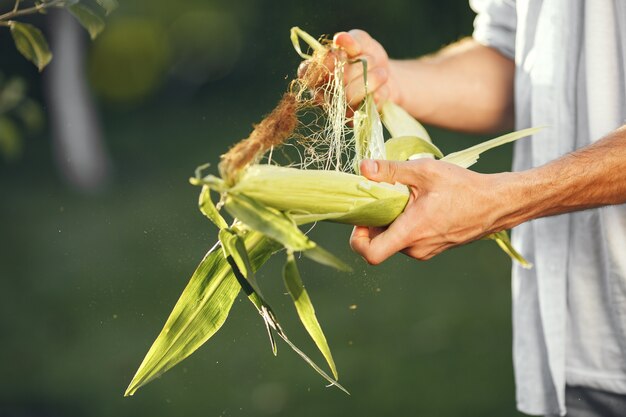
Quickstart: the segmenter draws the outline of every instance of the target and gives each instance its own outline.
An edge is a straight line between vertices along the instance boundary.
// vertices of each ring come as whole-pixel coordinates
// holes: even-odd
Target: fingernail
[[[372,174],[376,174],[378,171],[378,164],[376,161],[372,160],[365,160],[363,161],[364,167],[368,172]]]

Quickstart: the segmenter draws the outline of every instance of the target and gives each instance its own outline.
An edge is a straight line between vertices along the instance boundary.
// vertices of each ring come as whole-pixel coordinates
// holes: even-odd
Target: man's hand
[[[364,160],[361,164],[361,173],[371,180],[390,183],[402,183],[409,187],[411,195],[404,212],[387,228],[356,227],[351,238],[351,247],[371,264],[378,264],[399,251],[418,259],[428,259],[448,248],[472,241],[498,231],[508,229],[532,219],[600,206],[626,203],[626,124],[597,142],[566,155],[543,166],[524,171],[493,174],[481,174],[441,161],[426,159],[404,162]]]
[[[381,104],[388,100],[401,105],[401,93],[387,53],[380,43],[373,39],[367,32],[357,29],[347,32],[340,32],[334,35],[333,41],[336,46],[343,48],[347,55],[349,62],[344,69],[344,81],[346,85],[346,95],[348,103],[352,106],[358,105],[365,96],[366,90],[364,82],[364,68],[361,60],[367,60],[367,91],[374,94],[375,103]]]
[[[363,63],[354,61],[363,58],[368,62],[367,84],[369,92],[373,93],[375,101],[379,107],[387,100],[397,103],[421,122],[453,130],[476,133],[492,133],[512,129],[514,119],[513,106],[514,62],[493,49],[479,44],[471,39],[464,39],[446,47],[435,54],[416,59],[398,60],[389,58],[384,48],[363,30],[351,30],[347,32],[339,32],[334,37],[334,44],[341,48],[351,63],[346,64],[344,78],[348,103],[353,109],[364,97]],[[298,71],[300,78],[304,76],[310,62],[304,60]],[[324,63],[331,71],[334,64],[332,59],[327,59]]]
[[[350,242],[352,249],[358,253],[370,264],[379,264],[397,252],[402,252],[416,259],[426,260],[449,248],[472,241],[499,230],[497,223],[501,217],[500,209],[504,204],[499,199],[503,174],[481,174],[444,162],[426,159],[407,162],[399,162],[376,160],[364,160],[361,164],[361,173],[369,179],[377,182],[400,183],[407,185],[410,190],[410,199],[404,211],[392,224],[385,228],[355,227]]]

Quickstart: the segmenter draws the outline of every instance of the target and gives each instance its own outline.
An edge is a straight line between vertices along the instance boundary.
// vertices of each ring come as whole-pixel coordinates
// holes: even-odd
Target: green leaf
[[[282,328],[275,316],[272,310],[264,301],[259,310],[258,310],[264,320],[265,323],[268,328],[268,331],[271,335],[271,330],[274,330],[279,337],[285,341],[292,350],[296,353],[320,375],[325,379],[333,386],[335,386],[347,394],[350,395],[348,391],[334,379],[332,378],[290,340]],[[256,304],[252,297],[249,297],[255,306]]]
[[[189,182],[193,185],[197,186],[201,186],[206,185],[212,190],[221,193],[227,190],[228,188],[225,183],[225,181],[220,178],[213,175],[209,175],[202,178],[198,176],[198,169],[195,177],[189,178]]]
[[[215,224],[218,228],[223,229],[228,227],[228,225],[217,209],[213,203],[211,199],[210,190],[209,186],[205,185],[202,188],[199,198],[199,208],[201,212]]]
[[[367,116],[369,127],[368,157],[375,159],[386,159],[385,143],[382,123],[374,100],[372,94],[368,94],[365,103],[367,107]]]
[[[29,24],[15,22],[11,22],[9,25],[14,42],[19,52],[30,61],[35,64],[40,72],[51,61],[52,57],[49,47],[41,31],[37,28]]]
[[[325,336],[317,319],[313,305],[301,279],[293,254],[289,252],[283,272],[284,283],[292,298],[296,309],[302,323],[305,328],[326,360],[336,380],[338,377],[336,367]]]
[[[293,220],[283,213],[273,208],[264,206],[253,199],[241,194],[230,193],[225,200],[225,208],[232,216],[238,219],[252,229],[262,233],[285,246],[290,251],[303,251],[303,254],[313,260],[322,264],[346,271],[351,271],[350,267],[342,261],[313,242],[299,229]]]
[[[225,208],[232,216],[238,219],[252,229],[262,233],[274,240],[280,243],[288,249],[294,251],[304,251],[312,248],[316,246],[295,224],[294,222],[281,212],[272,208],[264,206],[253,199],[241,194],[230,193],[225,200]]]
[[[273,355],[277,357],[277,345],[274,337],[273,330],[279,324],[271,322],[268,318],[269,316],[267,312],[269,308],[259,295],[253,292],[248,297],[260,313],[263,319],[270,342],[271,347]]]
[[[362,159],[387,159],[384,141],[383,130],[380,118],[375,103],[371,94],[368,94],[359,109],[354,113],[353,120],[353,127],[355,143],[355,152],[354,169],[356,173],[360,172],[359,164]],[[365,68],[368,64],[364,62]]]
[[[232,258],[238,270],[255,292],[262,296],[260,289],[256,281],[254,270],[248,255],[243,239],[230,229],[221,229],[219,232],[219,239],[223,249],[226,258]]]
[[[92,40],[96,38],[101,33],[105,26],[105,22],[99,10],[87,3],[82,2],[77,4],[72,5],[68,8],[70,12],[89,33]]]
[[[352,268],[344,262],[320,246],[316,244],[316,246],[312,248],[302,252],[304,256],[316,262],[336,269],[342,271],[347,272],[351,272]]]
[[[485,239],[490,239],[495,241],[498,245],[512,260],[516,261],[524,268],[529,269],[533,267],[532,263],[528,262],[512,245],[509,238],[507,231],[501,231],[487,236],[486,235]]]
[[[383,106],[381,115],[383,124],[391,134],[392,137],[415,136],[432,143],[432,141],[428,133],[424,127],[401,107],[390,101],[386,101]]]
[[[220,329],[226,319],[235,299],[241,288],[239,283],[224,255],[216,244],[207,254],[195,271],[157,338],[146,355],[126,391],[125,396],[133,395],[137,389],[151,381],[177,364],[195,351]],[[245,245],[250,254],[250,260],[255,270],[265,263],[277,248],[276,244],[256,232],[250,232],[244,238]]]
[[[423,153],[427,153],[435,156],[439,158],[443,157],[442,152],[433,144],[425,140],[415,136],[404,136],[400,137],[395,137],[390,139],[385,143],[388,160],[405,161],[412,155]]]
[[[345,392],[349,394],[337,381],[329,376],[312,360],[291,342],[277,320],[275,315],[269,305],[260,294],[243,275],[242,271],[232,255],[236,246],[231,243],[237,240],[226,235],[237,236],[234,232],[224,229],[220,233],[223,240],[230,249],[225,249],[226,256],[229,263],[235,276],[241,285],[246,290],[249,299],[263,318],[270,341],[273,354],[277,355],[277,347],[272,331],[274,331],[304,360],[325,379]],[[240,262],[245,270],[247,268],[245,259],[246,255],[242,255]]]
[[[319,42],[309,34],[298,27],[292,27],[290,31],[290,37],[293,46],[297,53],[304,59],[310,59],[313,57],[302,52],[300,44],[300,38],[310,47],[315,51],[322,53],[326,48]]]
[[[507,134],[501,136],[481,143],[461,151],[451,153],[442,158],[441,160],[466,168],[469,167],[477,162],[481,153],[504,144],[515,141],[521,138],[533,135],[542,129],[542,127],[537,127],[535,128],[529,128]]]
[[[292,343],[284,332],[276,322],[277,329],[277,333],[292,349],[295,352],[306,362],[319,374],[323,377],[333,386],[335,386],[350,396],[350,393],[341,385],[327,374],[312,360],[294,344]]]
[[[233,272],[239,283],[250,300],[257,309],[263,318],[269,338],[272,351],[275,356],[277,355],[277,347],[275,339],[273,335],[271,326],[263,312],[264,306],[269,307],[264,299],[256,282],[255,275],[244,244],[241,238],[233,231],[229,229],[221,229],[219,233],[219,238],[225,257],[230,265]]]

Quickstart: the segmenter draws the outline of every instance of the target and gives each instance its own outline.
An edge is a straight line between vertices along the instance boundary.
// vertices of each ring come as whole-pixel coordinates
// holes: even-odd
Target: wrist
[[[399,81],[399,73],[401,72],[400,65],[401,65],[399,60],[389,59],[388,64],[388,70],[389,72],[388,77],[389,95],[388,99],[392,102],[401,107],[406,109],[406,101],[404,97],[404,90],[401,86],[403,85]]]
[[[390,100],[394,102],[409,112],[412,116],[421,121],[427,123],[433,119],[433,115],[436,111],[432,100],[428,98],[430,94],[428,83],[432,83],[433,78],[431,73],[432,71],[427,57],[416,59],[406,59],[402,60],[392,59],[389,60],[389,78]]]
[[[537,190],[532,172],[528,171],[520,172],[506,172],[494,174],[489,174],[492,178],[492,188],[495,199],[493,207],[493,223],[491,232],[495,232],[510,229],[520,224],[539,216],[538,211],[542,204],[543,196]]]

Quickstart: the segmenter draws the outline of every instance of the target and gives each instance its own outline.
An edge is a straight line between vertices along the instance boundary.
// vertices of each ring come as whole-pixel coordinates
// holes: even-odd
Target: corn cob
[[[200,168],[190,183],[202,187],[199,199],[199,210],[220,229],[219,242],[210,250],[197,268],[162,330],[139,367],[125,394],[133,395],[136,390],[180,362],[207,341],[223,324],[238,293],[243,289],[265,323],[273,353],[277,352],[276,334],[332,385],[346,391],[337,381],[338,375],[327,341],[317,319],[309,296],[301,281],[293,253],[298,251],[317,262],[343,270],[350,270],[346,264],[308,238],[297,226],[322,220],[366,226],[384,226],[390,224],[404,210],[409,198],[409,190],[405,185],[377,183],[358,175],[358,162],[365,158],[404,160],[419,157],[437,158],[467,168],[477,161],[481,152],[532,134],[538,129],[528,129],[499,137],[467,149],[444,156],[432,142],[424,127],[399,107],[391,103],[384,103],[382,110],[382,122],[393,137],[384,142],[381,118],[370,94],[354,115],[354,174],[335,170],[306,170],[259,163],[264,154],[278,146],[293,133],[296,126],[295,115],[303,90],[297,90],[286,94],[273,112],[255,128],[251,135],[223,156],[219,167],[221,178],[211,175],[203,176]],[[255,272],[275,253],[282,248],[286,249],[286,262],[283,277],[302,323],[327,362],[333,376],[326,373],[290,341],[263,295],[255,278]],[[298,28],[292,28],[292,41],[299,54],[315,63],[307,72],[300,87],[310,88],[329,77],[323,64],[331,50]],[[531,266],[512,247],[505,231],[490,236],[510,257],[527,267]],[[301,51],[298,38],[303,38],[315,52],[311,57]],[[231,215],[233,221],[229,227],[218,208],[223,208]],[[219,193],[220,200],[217,207],[211,199],[211,192]]]

